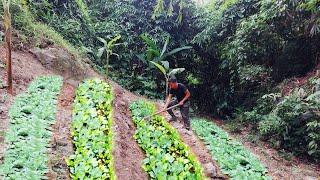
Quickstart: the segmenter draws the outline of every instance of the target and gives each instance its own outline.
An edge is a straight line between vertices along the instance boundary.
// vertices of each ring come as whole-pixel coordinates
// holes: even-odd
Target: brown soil
[[[239,133],[229,133],[232,137],[240,142],[258,158],[266,167],[268,171],[268,175],[272,177],[275,180],[320,180],[320,164],[311,164],[311,163],[293,156],[290,156],[290,154],[282,153],[284,154],[279,153],[279,150],[274,149],[265,142],[263,142],[257,139],[253,142],[249,140],[249,128],[245,128]],[[224,126],[224,123],[220,120],[213,120],[216,124],[228,131]]]
[[[49,167],[50,171],[48,174],[49,179],[70,179],[69,170],[66,164],[65,159],[69,157],[69,156],[73,154],[73,148],[71,136],[70,132],[70,128],[72,117],[72,104],[74,99],[75,91],[75,87],[67,82],[65,82],[59,97],[58,98],[56,121],[52,127],[53,133],[52,139],[50,143],[49,158]]]
[[[144,153],[142,151],[133,137],[136,129],[131,119],[128,104],[130,104],[130,101],[137,99],[137,97],[127,91],[126,91],[116,84],[112,82],[113,86],[115,99],[114,98],[113,113],[113,120],[114,128],[113,126],[114,138],[114,147],[113,154],[115,165],[115,169],[118,180],[133,180],[148,179],[148,175],[142,168],[142,162],[145,157]]]
[[[184,143],[189,146],[191,150],[195,155],[201,164],[204,169],[204,171],[205,175],[211,179],[227,179],[227,177],[223,175],[217,164],[213,159],[211,155],[207,149],[204,144],[192,131],[190,135],[189,135],[184,127],[182,120],[180,122],[176,121],[177,122],[171,122],[172,126],[176,128],[180,135]],[[166,112],[161,114],[169,120],[170,116]],[[160,108],[158,107],[162,107],[162,106],[159,102],[157,105],[159,110]]]
[[[279,86],[281,90],[282,95],[289,95],[294,88],[297,88],[302,86],[306,84],[311,77],[315,77],[320,78],[320,62],[315,68],[304,76],[302,77],[296,77],[292,78],[287,81],[280,84]]]

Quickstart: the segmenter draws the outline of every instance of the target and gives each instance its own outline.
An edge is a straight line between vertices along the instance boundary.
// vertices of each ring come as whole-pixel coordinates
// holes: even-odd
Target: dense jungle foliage
[[[89,1],[81,0],[70,1],[62,0],[14,0],[11,4],[11,8],[15,29],[21,32],[20,38],[27,42],[40,36],[48,39],[47,44],[55,43],[69,49],[73,53],[87,54],[93,63],[102,71],[109,69],[109,76],[133,92],[155,98],[163,98],[166,87],[163,75],[150,61],[169,61],[165,65],[171,68],[186,68],[183,72],[177,74],[179,81],[187,84],[190,88],[194,108],[200,111],[223,116],[232,115],[238,110],[237,117],[243,121],[253,123],[262,136],[267,135],[281,147],[285,147],[299,153],[306,153],[315,158],[320,157],[320,133],[318,89],[297,97],[295,93],[281,95],[281,89],[275,87],[284,80],[293,77],[303,76],[319,63],[320,55],[320,0],[212,0],[201,6],[190,0],[119,0],[107,1],[93,0]],[[165,52],[185,46],[192,46],[192,49],[186,48],[159,59]],[[274,101],[269,102],[270,93],[280,94]],[[312,114],[304,121],[299,121],[305,113]],[[317,87],[320,83],[315,78],[311,87]],[[43,42],[38,41],[38,45],[42,46]]]

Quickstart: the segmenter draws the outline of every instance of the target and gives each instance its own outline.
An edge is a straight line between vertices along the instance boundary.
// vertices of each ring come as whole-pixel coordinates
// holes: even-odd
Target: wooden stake
[[[11,35],[12,37],[11,28],[11,15],[9,10],[10,2],[11,1],[7,2],[6,0],[3,0],[4,16],[5,34],[6,49],[7,67],[7,90],[9,94],[13,95],[12,75],[12,68],[11,51]]]

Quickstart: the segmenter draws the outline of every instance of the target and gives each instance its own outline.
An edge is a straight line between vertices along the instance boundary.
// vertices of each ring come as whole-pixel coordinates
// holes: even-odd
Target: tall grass
[[[12,0],[11,3],[10,9],[11,9],[13,21],[12,24],[15,29],[19,31],[19,35],[22,37],[25,37],[25,39],[31,39],[35,42],[34,46],[38,46],[43,39],[48,40],[52,42],[56,45],[61,47],[65,49],[77,58],[79,58],[83,55],[83,51],[82,51],[78,48],[77,48],[72,45],[66,40],[57,32],[54,29],[47,25],[43,23],[37,21],[33,15],[29,10],[27,5],[24,3],[18,0]],[[0,8],[1,13],[2,13],[3,6],[1,3]],[[0,14],[2,16],[4,15]]]

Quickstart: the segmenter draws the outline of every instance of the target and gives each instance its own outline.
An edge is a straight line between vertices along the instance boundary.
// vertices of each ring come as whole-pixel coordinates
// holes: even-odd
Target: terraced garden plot
[[[10,124],[5,136],[5,140],[7,147],[4,157],[4,163],[0,167],[0,178],[7,179],[19,179],[27,177],[30,179],[44,179],[45,175],[48,171],[47,162],[48,162],[47,147],[51,138],[51,131],[50,126],[54,123],[56,112],[57,97],[60,91],[62,84],[62,78],[58,76],[43,76],[36,79],[30,84],[26,93],[21,94],[16,97],[14,102],[9,111]]]
[[[257,180],[272,179],[266,175],[267,171],[265,167],[261,164],[259,160],[243,147],[242,144],[231,139],[226,132],[221,129],[212,122],[209,122],[203,119],[193,119],[191,123],[192,127],[194,131],[204,142],[211,153],[213,157],[218,163],[223,173],[227,175],[232,179],[252,179]]]
[[[190,150],[182,141],[177,131],[168,123],[165,120],[162,116],[154,116],[147,121],[142,118],[155,112],[156,108],[154,104],[141,101],[137,101],[129,105],[132,113],[132,118],[137,127],[137,131],[134,137],[146,154],[146,157],[143,162],[143,168],[150,175],[151,179],[205,179],[202,168],[196,157],[192,154]]]
[[[73,108],[73,116],[71,133],[72,135],[75,148],[75,154],[70,157],[67,161],[67,163],[70,169],[72,179],[116,179],[113,164],[112,149],[113,145],[112,124],[112,102],[113,98],[112,89],[110,85],[98,79],[94,79],[92,80],[88,80],[81,84],[77,90]]]

